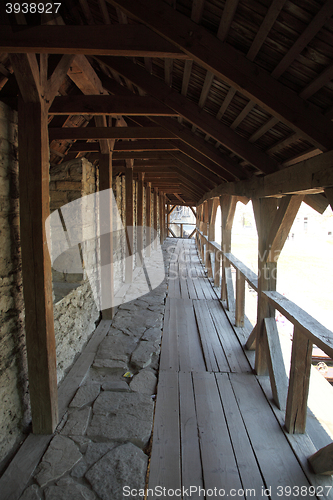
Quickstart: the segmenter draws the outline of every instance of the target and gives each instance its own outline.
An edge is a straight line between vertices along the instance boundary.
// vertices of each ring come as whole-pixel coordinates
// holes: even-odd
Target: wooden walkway
[[[315,498],[309,482],[252,370],[240,344],[212,287],[205,275],[197,253],[194,240],[175,240],[177,247],[171,258],[169,284],[162,343],[160,368],[147,498],[172,498],[178,494],[178,498],[202,499],[227,497],[242,498],[266,498],[277,499],[289,497]]]

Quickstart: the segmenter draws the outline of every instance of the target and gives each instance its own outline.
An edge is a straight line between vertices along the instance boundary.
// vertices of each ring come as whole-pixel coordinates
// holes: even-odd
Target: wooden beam
[[[151,254],[151,201],[151,182],[147,182],[146,189],[146,240],[145,245],[146,255],[149,257]]]
[[[261,25],[249,50],[247,54],[247,58],[252,61],[253,61],[260,50],[264,42],[275,22],[283,7],[287,0],[273,0]]]
[[[224,194],[230,194],[238,196],[246,196],[250,198],[259,198],[273,196],[280,196],[284,194],[313,194],[321,192],[328,187],[333,186],[333,151],[331,151],[317,156],[293,166],[287,168],[261,178],[254,178],[248,181],[242,181],[222,184],[205,195],[201,201]]]
[[[156,0],[152,7],[149,0],[108,0],[111,4],[120,5],[123,10],[136,19],[145,24],[181,49],[208,71],[210,71],[260,106],[266,111],[280,119],[283,123],[302,134],[304,138],[323,151],[333,149],[333,123],[306,103],[291,90],[278,82],[266,72],[250,61],[232,46],[222,42],[185,16],[171,8],[161,0]],[[328,0],[325,6],[325,15],[320,14],[322,20],[327,20],[333,11],[333,3]],[[321,21],[316,22],[318,27]],[[212,137],[216,136],[216,130]]]
[[[191,18],[194,22],[199,24],[201,20],[203,12],[205,0],[193,0],[191,14]]]
[[[48,80],[46,84],[45,91],[45,99],[47,103],[52,105],[54,99],[58,92],[61,85],[66,77],[68,71],[75,57],[76,56],[71,54],[67,54],[62,57],[57,66]]]
[[[83,26],[71,25],[70,31],[67,26],[57,26],[46,25],[25,27],[15,26],[15,28],[3,25],[0,34],[0,42],[1,52],[12,53],[37,53],[62,54],[109,55],[139,57],[153,57],[187,59],[186,55],[172,44],[156,34],[145,26],[131,24],[123,25],[107,25]]]
[[[101,153],[99,160],[99,191],[108,190],[110,198],[109,199],[110,203],[108,213],[105,209],[105,203],[102,204],[103,208],[100,221],[101,231],[100,241],[101,263],[103,269],[101,273],[101,304],[102,318],[106,320],[108,319],[112,319],[114,315],[114,279],[113,256],[113,209],[112,205],[113,201],[112,180],[112,157],[110,152],[105,154]],[[109,233],[103,234],[105,231],[105,227],[109,227],[110,229]]]
[[[312,355],[312,349],[313,345],[311,341],[299,328],[295,327],[294,330],[291,362],[287,403],[285,423],[286,428],[289,433],[305,433],[307,412],[307,403],[309,387],[310,374]]]
[[[153,202],[153,226],[155,231],[154,238],[154,249],[157,250],[157,241],[158,221],[158,188],[156,187],[154,187]]]
[[[244,179],[248,177],[248,175],[242,167],[226,155],[218,152],[214,146],[212,146],[182,125],[171,119],[160,117],[154,117],[153,120],[156,124],[166,129],[175,134],[180,139],[172,142],[185,154],[201,164],[207,169],[227,180],[232,180],[232,178],[240,179]]]
[[[137,151],[139,152],[131,151],[125,151],[121,152],[114,152],[113,155],[114,160],[127,159],[148,159],[155,160],[153,159],[160,160],[170,160],[170,155],[168,152],[152,151]]]
[[[184,70],[182,84],[181,94],[185,97],[186,97],[187,92],[191,74],[193,62],[192,60],[187,60],[185,61]]]
[[[309,463],[316,474],[333,475],[333,443],[331,443],[324,447],[319,450],[314,454],[308,458]]]
[[[265,347],[271,386],[272,389],[273,399],[277,407],[281,410],[285,410],[288,390],[288,380],[285,368],[278,330],[277,329],[275,318],[271,317],[264,319],[264,343]]]
[[[313,195],[306,195],[303,200],[306,204],[318,212],[318,213],[323,214],[329,204],[328,200],[324,195],[320,194],[315,194]]]
[[[177,144],[170,141],[158,140],[134,140],[136,141],[121,142],[117,142],[115,145],[114,151],[173,151],[178,149]]]
[[[175,116],[179,115],[175,111],[153,98],[148,96],[139,96],[135,95],[126,97],[105,95],[79,95],[73,96],[56,97],[49,111],[49,114],[58,115],[74,115],[78,114],[99,115],[109,115],[113,116],[124,115],[136,115],[143,116],[147,115],[168,116]]]
[[[177,92],[172,90],[163,82],[158,78],[148,74],[145,69],[134,64],[130,61],[123,58],[101,57],[97,58],[107,66],[112,68],[120,74],[129,79],[135,84],[152,96],[160,100],[180,114],[187,120],[201,130],[208,134],[236,154],[266,173],[274,171],[278,169],[278,165],[276,161],[266,155],[235,132],[218,120],[206,112],[202,110],[195,104]]]
[[[328,200],[332,210],[333,210],[333,187],[330,187],[325,189],[325,194]],[[333,183],[332,184],[333,186]]]
[[[31,406],[33,430],[34,434],[53,434],[58,422],[57,378],[56,365],[56,350],[54,330],[51,263],[47,247],[46,220],[50,214],[49,203],[49,156],[47,126],[47,111],[40,102],[24,102],[20,101],[19,108],[19,150],[20,216],[23,289],[25,305],[25,326],[28,362],[30,402]],[[25,86],[29,88],[29,83],[25,80]]]
[[[137,265],[142,267],[143,261],[143,253],[142,255],[143,249],[143,210],[144,188],[144,177],[146,173],[142,172],[138,174],[137,207],[137,241],[138,261]]]
[[[326,2],[310,23],[307,26],[303,33],[298,38],[294,44],[280,62],[271,75],[276,79],[280,77],[292,63],[295,59],[297,57],[331,17],[333,14],[333,5],[330,0],[326,0]]]
[[[299,95],[302,99],[307,99],[317,92],[320,89],[329,83],[333,78],[333,64],[331,64],[313,80],[305,87]]]
[[[170,139],[175,138],[173,134],[160,127],[128,127],[120,128],[112,127],[114,128],[92,127],[62,127],[60,128],[50,128],[49,130],[50,140],[67,140],[116,139]]]
[[[268,243],[268,238],[270,231],[277,209],[277,200],[274,198],[260,199],[252,200],[258,235],[258,308],[257,315],[256,346],[255,369],[258,375],[268,375],[268,363],[265,346],[265,338],[264,319],[267,318],[275,317],[275,310],[262,298],[261,293],[264,290],[276,290],[277,264],[275,261],[267,262],[266,257],[269,250]]]
[[[267,251],[266,255],[261,257],[269,262],[277,262],[284,245],[304,197],[303,195],[289,195],[282,198],[280,202],[279,207],[272,222],[267,238],[266,247]]]
[[[222,235],[221,248],[223,253],[231,253],[231,233],[236,207],[237,201],[236,197],[226,195],[220,197],[221,216],[222,228]],[[231,272],[230,265],[226,258],[222,254],[222,272],[221,295],[221,299],[227,301],[227,306],[230,311],[235,308],[233,286],[231,279]]]
[[[40,97],[42,94],[42,90],[40,84],[40,77],[38,63],[35,54],[12,54],[10,57],[11,62],[19,88],[24,101],[27,102],[39,102]],[[1,37],[2,29],[6,27],[1,27],[0,35]]]
[[[133,238],[134,236],[133,231],[134,219],[133,180],[133,168],[128,165],[126,166],[125,181],[126,207],[126,211],[125,215],[126,225],[125,231],[126,231],[126,249],[125,256],[126,254],[125,263],[125,283],[132,283],[133,279]]]
[[[225,40],[227,36],[232,22],[238,6],[239,0],[226,0],[224,7],[223,13],[221,18],[218,30],[217,36],[221,41]]]

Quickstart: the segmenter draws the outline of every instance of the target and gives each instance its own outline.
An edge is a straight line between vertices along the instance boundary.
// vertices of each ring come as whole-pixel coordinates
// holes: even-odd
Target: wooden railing
[[[266,301],[292,323],[294,327],[289,380],[286,373],[275,318],[271,317],[263,320],[263,325],[265,337],[265,353],[267,357],[269,374],[274,400],[279,408],[285,410],[285,426],[289,433],[305,433],[311,363],[312,359],[312,348],[314,344],[324,351],[329,357],[333,358],[333,332],[329,330],[296,304],[276,291],[262,291],[258,299]],[[229,317],[236,327],[244,325],[245,309],[245,282],[258,293],[258,276],[231,253],[223,253],[220,245],[214,242],[208,241],[207,236],[197,229],[197,241],[200,255],[210,277],[215,276],[214,284],[226,288],[226,306],[228,310]],[[308,459],[316,473],[328,474],[333,468],[333,443]],[[248,349],[254,348],[259,325],[255,325],[244,347]],[[231,278],[230,266],[236,269],[236,294],[234,294],[233,285]],[[220,265],[223,259],[225,268],[223,272],[225,283],[220,283],[221,269]],[[215,268],[212,274],[211,253],[215,255]]]
[[[184,233],[183,226],[185,225],[194,227],[193,231],[191,232],[189,236],[186,236],[186,238],[191,238],[194,234],[196,231],[195,224],[186,222],[169,222],[168,230],[172,236],[172,237],[177,238],[184,238]],[[171,228],[170,225],[174,225],[179,226],[180,230],[180,236],[177,236]]]

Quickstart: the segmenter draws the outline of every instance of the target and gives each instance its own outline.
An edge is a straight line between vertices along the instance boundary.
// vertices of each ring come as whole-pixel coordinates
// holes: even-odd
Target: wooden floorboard
[[[178,372],[160,371],[159,375],[158,392],[158,403],[156,406],[154,425],[153,444],[150,463],[149,485],[148,487],[154,490],[158,486],[162,486],[168,489],[171,488],[175,489],[181,487],[180,435],[179,416],[179,402],[178,379]]]

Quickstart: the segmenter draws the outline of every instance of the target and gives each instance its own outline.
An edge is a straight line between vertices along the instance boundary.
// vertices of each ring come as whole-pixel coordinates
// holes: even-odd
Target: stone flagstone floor
[[[19,500],[123,500],[123,486],[140,489],[144,489],[148,462],[149,443],[152,431],[154,407],[167,283],[167,277],[161,285],[149,293],[129,302],[133,290],[129,289],[115,315],[108,333],[100,345],[88,375],[77,391],[49,446],[41,460],[29,484]],[[165,269],[168,269],[171,246],[170,240],[164,245]],[[128,372],[132,373],[132,377],[123,377]]]

